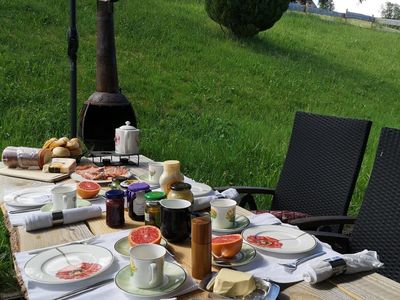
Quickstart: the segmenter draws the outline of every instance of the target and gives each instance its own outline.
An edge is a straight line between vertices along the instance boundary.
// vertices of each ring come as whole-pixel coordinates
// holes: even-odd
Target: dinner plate
[[[212,188],[206,184],[197,182],[188,182],[191,186],[191,192],[192,192],[194,197],[198,197],[203,196],[207,194],[212,191]]]
[[[70,178],[74,180],[79,182],[84,181],[91,181],[95,182],[99,184],[111,183],[112,181],[112,179],[98,180],[93,180],[87,179],[78,174],[74,172],[70,174]],[[128,172],[124,175],[119,177],[124,177],[129,178],[133,175],[131,172]]]
[[[225,233],[227,234],[240,232],[246,228],[250,223],[250,220],[245,216],[240,215],[236,215],[235,220],[234,226],[231,228],[224,229],[212,228],[212,231],[216,233]]]
[[[128,188],[129,185],[133,183],[136,183],[140,181],[139,179],[127,179],[129,180],[122,181],[120,184],[120,186],[124,188]]]
[[[317,244],[315,238],[306,232],[293,228],[280,225],[263,225],[254,227],[243,230],[242,235],[244,240],[255,247],[260,250],[277,253],[288,254],[303,253],[312,250]]]
[[[255,259],[256,255],[256,249],[252,246],[246,243],[243,243],[240,252],[233,257],[231,258],[218,258],[212,257],[212,264],[217,266],[226,267],[235,267],[245,265],[249,263]]]
[[[95,245],[83,245],[77,244],[75,245],[68,245],[50,249],[44,252],[39,253],[28,261],[24,267],[24,272],[31,280],[47,284],[62,284],[80,281],[96,276],[110,267],[113,261],[114,257],[108,249]]]
[[[161,286],[149,289],[144,289],[133,286],[132,282],[131,269],[129,265],[125,267],[118,272],[115,277],[115,283],[117,287],[126,293],[132,295],[139,297],[159,297],[170,293],[174,291],[180,287],[185,282],[186,278],[186,273],[182,267],[176,264],[168,262],[164,262],[164,280]]]
[[[85,200],[77,199],[77,208],[81,207],[90,206],[92,205],[89,201]],[[42,212],[49,212],[53,211],[53,203],[47,203],[47,204],[43,206],[40,210]]]
[[[128,241],[128,237],[126,237],[119,239],[114,245],[114,249],[121,255],[126,257],[130,257],[130,249],[131,247]],[[168,241],[163,238],[161,238],[160,245],[166,247],[168,243],[166,242]]]
[[[51,189],[55,187],[55,184],[50,186],[44,186],[24,189],[11,193],[5,196],[4,199],[7,205],[18,207],[38,207],[42,206],[47,203],[51,202]]]

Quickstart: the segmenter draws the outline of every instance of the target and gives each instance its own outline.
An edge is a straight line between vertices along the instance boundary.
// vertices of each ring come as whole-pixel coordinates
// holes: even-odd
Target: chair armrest
[[[239,194],[263,194],[274,195],[275,191],[274,189],[268,188],[258,187],[238,186],[226,186],[224,187],[214,187],[214,190],[216,190],[220,192],[225,190],[229,188],[233,188],[237,190]]]
[[[349,253],[350,248],[349,245],[349,237],[345,235],[336,233],[319,231],[305,231],[308,233],[315,236],[317,238],[322,242],[329,243],[332,247],[332,249],[340,253]]]
[[[301,229],[304,230],[316,230],[318,227],[330,225],[337,225],[354,224],[356,218],[348,216],[318,216],[314,217],[310,217],[302,218],[295,219],[290,221],[289,224],[297,226]]]

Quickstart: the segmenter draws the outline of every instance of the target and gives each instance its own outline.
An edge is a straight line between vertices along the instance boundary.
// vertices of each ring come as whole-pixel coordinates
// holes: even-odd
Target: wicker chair
[[[359,172],[366,146],[372,122],[370,121],[319,115],[297,111],[295,118],[290,142],[285,161],[276,189],[252,187],[235,187],[241,195],[240,206],[248,205],[251,210],[257,210],[257,206],[252,194],[268,194],[273,196],[271,210],[285,210],[301,212],[300,216],[309,215],[317,216],[326,215],[345,215],[347,211]],[[229,187],[215,187],[215,189],[221,191]]]
[[[350,217],[316,217],[296,220],[292,222],[304,229],[312,229],[329,224],[354,224],[353,230],[350,236],[332,233],[320,232],[312,232],[320,239],[331,244],[335,250],[345,253],[361,251],[365,249],[377,251],[379,256],[385,267],[378,272],[394,280],[400,282],[400,261],[399,256],[400,244],[399,240],[400,236],[400,225],[399,221],[400,211],[400,129],[384,128],[382,130],[373,168],[365,194],[363,202],[357,219]]]

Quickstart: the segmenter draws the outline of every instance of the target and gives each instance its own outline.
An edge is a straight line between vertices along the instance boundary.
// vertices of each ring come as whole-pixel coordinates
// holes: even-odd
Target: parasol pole
[[[70,111],[71,133],[71,138],[77,136],[77,52],[79,44],[78,37],[78,33],[76,27],[76,0],[70,0],[70,27],[68,33],[68,54],[70,62]]]

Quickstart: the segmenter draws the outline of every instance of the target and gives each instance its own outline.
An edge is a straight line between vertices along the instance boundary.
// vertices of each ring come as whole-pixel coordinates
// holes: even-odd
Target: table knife
[[[114,279],[112,278],[110,278],[85,287],[77,289],[73,291],[67,293],[59,297],[52,299],[55,300],[64,300],[84,293],[89,292],[96,289],[100,287],[108,284],[114,281]]]
[[[95,236],[81,240],[74,241],[62,244],[60,244],[43,248],[38,249],[30,251],[27,253],[31,255],[40,253],[54,248],[59,247],[76,244],[90,243],[91,242],[97,238],[97,236]]]
[[[16,210],[8,211],[9,214],[17,214],[22,213],[36,211],[38,211],[42,208],[38,207],[40,208],[34,208],[24,209]]]

